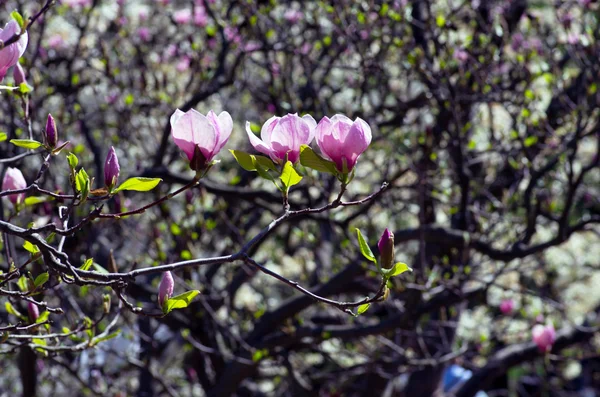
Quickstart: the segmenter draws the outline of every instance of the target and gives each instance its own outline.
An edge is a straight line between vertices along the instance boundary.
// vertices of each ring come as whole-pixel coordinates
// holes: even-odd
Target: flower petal
[[[246,131],[250,141],[251,145],[258,151],[262,153],[270,156],[271,154],[271,148],[268,146],[252,132],[249,121],[247,121],[246,124]]]

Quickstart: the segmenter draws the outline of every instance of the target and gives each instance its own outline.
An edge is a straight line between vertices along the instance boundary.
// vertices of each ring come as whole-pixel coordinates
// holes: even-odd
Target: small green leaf
[[[35,254],[39,252],[39,250],[37,246],[33,244],[28,241],[25,241],[23,245],[23,248],[32,254]]]
[[[132,177],[128,179],[119,186],[113,191],[115,193],[122,190],[137,191],[143,192],[152,190],[154,188],[163,180],[159,178]]]
[[[34,283],[35,287],[38,288],[42,286],[49,280],[49,276],[48,272],[45,272],[40,274],[35,278]]]
[[[34,140],[26,139],[13,139],[9,141],[16,146],[28,149],[36,149],[44,145],[40,142]]]
[[[247,171],[256,171],[256,167],[254,164],[253,158],[254,156],[244,152],[236,150],[230,150],[230,151],[240,166]]]
[[[31,196],[33,197],[29,197],[25,198],[24,203],[26,205],[33,205],[46,202],[49,201],[49,198],[47,197]]]
[[[81,168],[79,172],[76,174],[75,181],[76,188],[81,194],[81,202],[84,202],[87,198],[89,194],[90,188],[90,182],[89,177],[87,173],[84,168]]]
[[[398,262],[390,269],[382,269],[382,273],[383,273],[385,277],[390,278],[401,274],[407,271],[411,271],[412,273],[412,269],[409,266],[404,263],[400,262]]]
[[[11,13],[11,17],[18,23],[22,30],[25,26],[24,25],[24,19],[21,14],[17,11],[16,10],[12,12]]]
[[[69,165],[71,169],[75,169],[77,167],[78,163],[78,159],[76,155],[72,153],[70,153],[66,156]]]
[[[22,317],[21,313],[18,312],[10,302],[5,302],[5,308],[8,313],[13,315],[17,317]]]
[[[104,341],[106,341],[112,339],[116,337],[120,334],[120,330],[118,330],[108,335],[107,335],[99,337],[93,339],[92,344],[93,345],[95,345]]]
[[[7,138],[7,134],[4,132],[0,132],[0,142],[2,142],[6,140]]]
[[[357,315],[360,315],[364,313],[369,309],[370,305],[370,303],[366,303],[359,306],[357,310]]]
[[[28,278],[24,275],[22,275],[17,282],[17,284],[19,288],[22,292],[25,292],[29,290],[28,282]]]
[[[32,88],[26,83],[24,82],[19,85],[19,92],[22,94],[26,94],[32,91]]]
[[[90,269],[93,264],[93,258],[90,258],[86,260],[80,268],[80,270],[82,270],[86,271]],[[104,269],[103,267],[102,269]]]
[[[36,320],[35,322],[39,324],[40,323],[44,322],[48,320],[49,316],[50,313],[47,311],[43,311]]]
[[[300,149],[300,162],[303,166],[322,172],[327,172],[336,176],[337,170],[334,163],[323,158],[318,155],[314,152],[310,146],[306,145],[302,145]]]
[[[440,14],[436,18],[436,25],[441,28],[445,26],[446,24],[446,20],[444,16]]]
[[[167,300],[163,306],[163,313],[167,314],[175,309],[179,309],[186,308],[190,304],[194,297],[198,295],[201,292],[197,290],[192,290],[179,295],[178,295]]]
[[[377,263],[377,261],[370,248],[367,242],[358,228],[356,228],[358,239],[360,249],[362,254],[366,259],[375,263]]]
[[[303,178],[297,172],[294,168],[292,162],[287,161],[284,166],[281,174],[280,179],[285,187],[288,189],[293,186],[299,183]]]

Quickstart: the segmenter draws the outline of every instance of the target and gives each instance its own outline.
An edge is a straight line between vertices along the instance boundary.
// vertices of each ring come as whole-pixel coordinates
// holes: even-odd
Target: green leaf
[[[166,301],[163,307],[163,313],[167,314],[175,309],[179,309],[186,308],[190,304],[194,297],[198,295],[201,292],[197,290],[192,290],[171,298]]]
[[[134,177],[128,179],[119,186],[113,191],[115,193],[123,190],[138,191],[142,192],[149,191],[156,187],[163,179],[157,178]]]
[[[382,269],[382,272],[386,278],[390,278],[396,276],[397,276],[407,271],[408,271],[412,272],[412,268],[405,264],[406,263],[398,262],[392,268],[388,269]]]
[[[35,254],[39,252],[39,250],[37,246],[33,244],[28,241],[25,241],[23,245],[23,248],[32,254]]]
[[[310,146],[306,145],[302,145],[300,149],[300,162],[303,166],[322,172],[327,172],[334,175],[338,173],[334,163],[323,158],[315,153]]]
[[[92,344],[93,345],[95,345],[104,341],[106,341],[114,338],[119,335],[121,331],[119,330],[107,335],[99,337],[93,339]]]
[[[369,309],[370,305],[370,303],[366,303],[359,306],[357,311],[357,315],[360,315],[364,313]]]
[[[89,177],[87,173],[83,167],[76,175],[75,180],[76,189],[81,193],[81,202],[84,202],[87,198],[89,194],[90,188],[90,182]]]
[[[32,91],[32,88],[26,83],[24,82],[19,85],[19,90],[21,94],[26,94]]]
[[[41,323],[47,321],[50,313],[47,311],[43,311],[38,317],[35,322],[37,323]]]
[[[80,268],[80,270],[82,270],[86,271],[90,269],[93,264],[93,258],[90,258],[86,260]],[[104,269],[103,267],[102,269]]]
[[[303,178],[297,172],[294,168],[292,162],[287,161],[284,166],[281,174],[280,179],[285,187],[288,189],[293,186],[299,183]]]
[[[0,142],[2,142],[6,140],[7,138],[7,134],[4,132],[0,132]]]
[[[45,272],[40,274],[35,278],[34,283],[35,287],[38,288],[42,286],[49,280],[49,276],[48,272]]]
[[[69,165],[71,169],[75,169],[77,167],[78,163],[78,159],[76,155],[72,153],[70,153],[66,156]]]
[[[259,165],[260,166],[266,169],[272,170],[273,171],[277,171],[277,167],[276,166],[270,158],[264,156],[256,155],[257,156],[252,156],[254,161],[254,165],[255,165],[257,169]]]
[[[358,228],[356,228],[358,239],[360,249],[362,254],[366,259],[375,263],[377,263],[377,261],[370,248],[367,242]]]
[[[46,202],[49,201],[49,198],[47,197],[31,196],[33,197],[26,197],[24,201],[24,204],[27,205],[33,205]]]
[[[19,12],[15,10],[16,11],[11,12],[11,17],[18,23],[22,30],[25,26],[24,25],[24,19]]]
[[[44,145],[40,142],[34,140],[26,139],[13,139],[9,141],[16,146],[28,149],[36,149]]]
[[[22,317],[21,313],[18,312],[10,302],[5,302],[5,308],[8,313],[13,315],[17,317]]]
[[[25,292],[29,290],[28,282],[28,278],[24,275],[22,275],[17,282],[17,284],[19,288],[22,292]]]
[[[235,159],[241,167],[247,171],[256,171],[256,165],[255,167],[254,162],[253,158],[254,156],[244,152],[236,150],[230,150]]]

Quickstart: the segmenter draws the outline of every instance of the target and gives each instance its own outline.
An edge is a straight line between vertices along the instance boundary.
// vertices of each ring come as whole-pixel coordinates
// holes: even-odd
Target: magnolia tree
[[[231,2],[218,0],[8,1],[0,4],[0,159],[2,174],[0,288],[0,389],[10,395],[62,395],[79,389],[81,395],[148,396],[351,395],[559,395],[598,391],[598,272],[600,205],[599,141],[600,7],[590,0],[550,4],[521,1]]]

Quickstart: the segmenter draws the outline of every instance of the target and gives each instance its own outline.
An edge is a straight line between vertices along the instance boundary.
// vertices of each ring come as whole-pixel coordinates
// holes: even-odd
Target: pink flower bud
[[[514,309],[514,303],[512,299],[506,299],[502,301],[499,307],[501,312],[506,315],[507,315],[511,314]]]
[[[39,309],[37,305],[31,302],[28,302],[28,308],[27,306],[29,318],[32,323],[35,323],[36,321],[39,316]]]
[[[337,114],[331,118],[325,117],[320,121],[316,129],[316,137],[317,143],[323,155],[334,162],[338,171],[344,173],[349,173],[354,167],[359,157],[367,148],[371,142],[372,138],[371,130],[368,124],[363,120],[358,118],[353,122],[347,116]]]
[[[48,113],[47,121],[45,129],[45,135],[46,143],[49,147],[54,148],[55,148],[58,142],[57,131],[55,121],[52,115]]]
[[[22,172],[18,169],[9,167],[6,171],[3,181],[2,186],[2,190],[15,190],[27,188],[27,184],[23,176]],[[25,193],[20,193],[14,194],[8,196],[9,200],[15,205],[23,201],[25,197]]]
[[[170,299],[173,293],[174,285],[174,280],[171,272],[168,271],[163,274],[159,287],[158,302],[160,307],[162,308],[166,301],[166,300]]]
[[[381,262],[381,267],[388,269],[392,268],[395,256],[394,247],[394,237],[393,233],[386,228],[379,241],[378,246],[380,254]]]
[[[178,10],[173,13],[173,20],[178,24],[185,24],[189,23],[192,19],[192,15],[191,10],[187,9],[180,9],[182,10]]]
[[[111,147],[106,158],[104,168],[105,186],[111,189],[117,184],[118,178],[120,172],[120,168],[117,156],[114,147]]]
[[[312,116],[308,115],[300,117],[296,114],[289,114],[282,117],[273,116],[264,123],[261,130],[261,139],[255,136],[250,127],[250,122],[246,122],[246,129],[250,142],[255,149],[260,152],[270,156],[273,161],[280,163],[284,161],[287,154],[287,159],[293,163],[299,161],[300,146],[304,144],[310,144],[314,137],[316,125],[316,122]]]
[[[17,42],[11,44],[0,50],[0,81],[2,81],[6,74],[9,68],[15,65],[23,54],[28,44],[28,35],[26,31],[23,35],[21,35]],[[0,41],[5,42],[12,38],[16,34],[20,33],[21,29],[19,25],[15,20],[12,20],[6,24],[4,29],[0,29]]]
[[[196,171],[205,168],[226,144],[233,128],[233,122],[228,112],[222,112],[217,116],[212,110],[205,116],[193,109],[186,112],[177,109],[170,119],[173,139],[178,147],[184,151],[190,162],[190,167]]]
[[[17,62],[13,70],[13,76],[15,83],[16,87],[23,83],[27,84],[27,83],[24,71],[21,65]]]
[[[556,333],[554,327],[550,322],[546,326],[539,324],[535,325],[532,330],[532,336],[533,340],[538,347],[540,351],[544,353],[550,351],[556,339]]]

